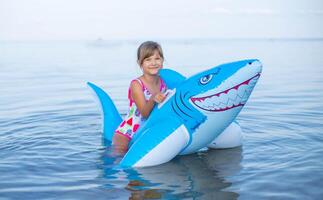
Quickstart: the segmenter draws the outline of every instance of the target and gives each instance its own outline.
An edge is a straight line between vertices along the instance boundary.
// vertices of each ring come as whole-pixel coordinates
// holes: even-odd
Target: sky
[[[129,1],[121,0],[116,1],[112,0],[0,0],[0,41],[15,40],[95,40],[99,38],[108,40],[119,39],[133,39],[152,38],[156,39],[205,38],[323,38],[323,0],[317,0],[198,0],[164,0],[160,1],[144,0]]]

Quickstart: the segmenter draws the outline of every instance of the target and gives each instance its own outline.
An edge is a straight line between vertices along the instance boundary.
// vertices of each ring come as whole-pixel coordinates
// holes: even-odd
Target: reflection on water
[[[115,167],[121,157],[115,157],[111,155],[111,148],[109,146],[102,157],[103,161],[103,176],[110,181],[105,187],[110,188],[126,188],[129,192],[129,199],[155,198],[178,199],[190,198],[209,199],[213,199],[217,198],[224,199],[237,199],[238,193],[224,190],[233,184],[225,178],[232,176],[240,172],[241,167],[240,163],[242,159],[242,147],[222,150],[214,150],[202,151],[196,154],[182,156],[178,156],[170,162],[158,166],[141,168],[122,169]]]

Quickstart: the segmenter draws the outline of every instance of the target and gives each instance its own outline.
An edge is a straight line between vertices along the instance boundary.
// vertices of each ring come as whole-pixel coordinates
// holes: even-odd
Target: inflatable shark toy
[[[224,130],[231,124],[238,125],[233,121],[246,103],[261,73],[262,65],[258,60],[244,60],[220,65],[199,73],[188,78],[170,69],[161,69],[160,74],[169,89],[166,99],[163,103],[155,107],[145,124],[141,126],[131,141],[129,149],[119,164],[124,167],[141,167],[158,165],[169,161],[176,156],[194,153],[203,148],[213,143]],[[100,102],[103,113],[103,134],[105,140],[111,141],[115,130],[121,122],[122,119],[110,97],[100,88],[91,83],[87,83],[95,92]]]

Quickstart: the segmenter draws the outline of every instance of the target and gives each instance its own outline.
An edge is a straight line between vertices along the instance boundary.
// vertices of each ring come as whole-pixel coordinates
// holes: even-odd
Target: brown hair
[[[157,51],[162,59],[164,60],[163,52],[161,46],[156,42],[151,41],[147,41],[143,43],[138,47],[137,54],[137,61],[140,67],[144,60],[145,59],[153,55],[155,51]]]

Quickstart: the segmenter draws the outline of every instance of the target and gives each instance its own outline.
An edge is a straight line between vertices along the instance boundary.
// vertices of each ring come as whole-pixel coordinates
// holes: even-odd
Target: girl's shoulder
[[[140,78],[139,76],[138,78],[136,78],[132,80],[131,79],[130,88],[137,87],[141,87],[143,90],[145,87],[143,82]]]
[[[132,101],[133,101],[132,98],[132,94],[136,93],[140,93],[144,91],[145,89],[145,87],[141,79],[140,78],[139,76],[138,78],[136,78],[132,80],[131,79],[130,85],[128,91],[128,98]]]

